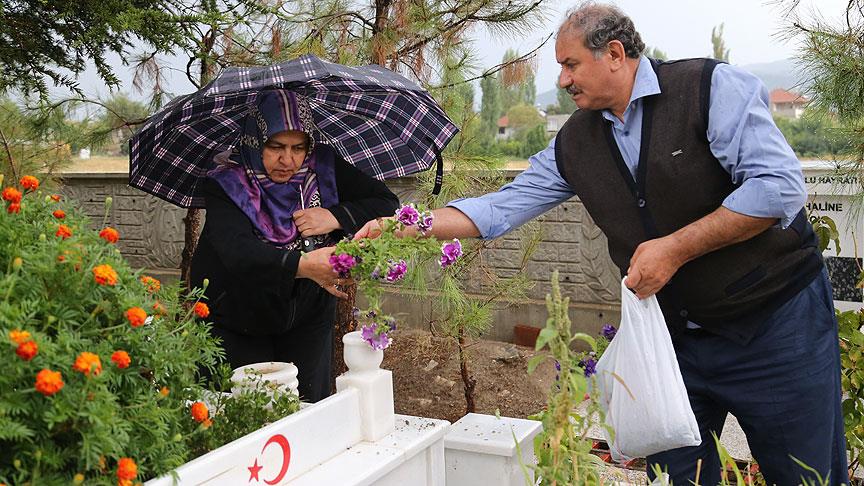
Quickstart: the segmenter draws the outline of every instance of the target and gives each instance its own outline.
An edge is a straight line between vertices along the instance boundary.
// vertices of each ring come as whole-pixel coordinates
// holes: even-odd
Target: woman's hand
[[[369,221],[360,229],[354,234],[353,240],[357,240],[366,238],[370,239],[374,239],[378,237],[382,234],[380,219],[376,219]]]
[[[353,240],[358,240],[366,238],[371,239],[377,239],[383,232],[382,228],[384,221],[396,219],[393,217],[388,217],[386,218],[376,218],[378,219],[368,221],[362,228],[355,233]],[[415,227],[408,227],[403,230],[395,230],[394,235],[399,238],[407,237],[416,235],[417,231]]]
[[[342,292],[337,286],[342,286],[350,284],[352,280],[340,278],[337,273],[333,270],[329,262],[330,256],[334,253],[335,247],[324,247],[301,255],[298,265],[296,276],[298,278],[307,278],[314,281],[328,292],[335,296],[344,299],[348,297],[346,293]]]
[[[333,214],[326,208],[315,207],[296,211],[292,216],[296,225],[302,236],[306,237],[320,235],[324,235],[341,228],[341,226]]]

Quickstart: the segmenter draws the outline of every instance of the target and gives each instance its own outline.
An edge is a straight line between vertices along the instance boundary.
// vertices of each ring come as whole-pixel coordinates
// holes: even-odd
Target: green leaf
[[[17,441],[31,437],[35,435],[33,431],[25,425],[18,422],[0,417],[0,440],[4,440]]]
[[[589,344],[593,350],[597,348],[596,339],[593,337],[585,333],[577,333],[572,336],[571,343],[576,340],[581,340]]]
[[[532,374],[538,365],[544,361],[548,357],[544,355],[536,355],[530,359],[527,364],[527,370],[528,374]]]
[[[541,350],[545,345],[558,336],[557,330],[550,328],[545,328],[540,331],[535,347],[535,350]]]

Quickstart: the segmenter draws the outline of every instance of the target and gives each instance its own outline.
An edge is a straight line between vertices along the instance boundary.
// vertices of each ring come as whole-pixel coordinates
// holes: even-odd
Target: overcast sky
[[[672,58],[704,57],[712,53],[711,28],[724,22],[724,40],[730,51],[730,62],[737,65],[770,62],[792,57],[796,54],[794,45],[777,35],[789,22],[781,16],[783,12],[776,1],[750,0],[617,0],[612,2],[632,18],[645,43],[649,46],[659,48]],[[547,1],[551,7],[546,25],[538,25],[534,32],[518,39],[492,40],[482,28],[478,30],[478,51],[482,53],[481,62],[486,67],[499,63],[508,47],[524,53],[531,50],[560,25],[567,10],[578,2],[572,1]],[[553,88],[559,72],[555,58],[553,37],[539,52],[536,84],[539,93]],[[806,14],[816,8],[829,20],[841,20],[848,0],[801,0],[801,13]]]
[[[724,23],[724,38],[729,49],[731,63],[739,65],[776,61],[796,55],[795,46],[779,37],[778,33],[788,22],[781,15],[782,11],[775,0],[618,0],[614,2],[632,18],[647,45],[661,49],[671,58],[699,57],[709,55],[712,49],[710,35],[712,27]],[[548,20],[520,38],[492,38],[481,28],[474,31],[480,66],[484,69],[499,63],[508,47],[524,53],[536,47],[541,40],[557,29],[567,9],[574,5],[576,1],[559,1],[549,0]],[[545,92],[553,87],[558,75],[558,66],[555,61],[554,38],[550,40],[538,54],[536,84],[538,92]],[[827,19],[840,20],[848,0],[801,0],[802,12],[807,13],[816,7]],[[88,94],[105,93],[104,85],[91,69],[81,78],[81,85]],[[177,94],[184,94],[194,89],[183,73],[174,73],[169,79],[170,90]],[[131,71],[122,66],[117,58],[113,58],[117,73],[123,82],[122,91],[132,92]],[[178,62],[177,68],[184,68],[186,63]]]

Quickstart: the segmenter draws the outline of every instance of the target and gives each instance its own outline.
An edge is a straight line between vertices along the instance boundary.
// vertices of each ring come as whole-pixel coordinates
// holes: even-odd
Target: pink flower
[[[442,268],[445,268],[455,263],[458,258],[462,256],[462,247],[460,241],[457,239],[453,239],[452,242],[444,243],[441,251],[442,255],[439,261]]]
[[[403,259],[398,262],[390,261],[387,274],[385,278],[388,282],[395,282],[403,279],[407,271],[407,264]]]
[[[350,274],[350,270],[357,264],[357,260],[352,256],[348,254],[341,254],[337,255],[335,254],[330,256],[329,262],[334,271],[338,273],[341,278],[347,278]]]
[[[421,234],[425,235],[432,227],[434,216],[431,211],[426,211],[421,214],[417,223],[417,226]]]
[[[375,323],[366,325],[361,328],[361,337],[370,344],[371,347],[376,350],[382,350],[387,348],[392,342],[392,338],[389,337],[386,331],[379,333],[377,325]]]
[[[395,215],[396,219],[401,223],[406,226],[411,226],[417,224],[420,218],[420,215],[416,208],[413,204],[406,204],[398,209]]]

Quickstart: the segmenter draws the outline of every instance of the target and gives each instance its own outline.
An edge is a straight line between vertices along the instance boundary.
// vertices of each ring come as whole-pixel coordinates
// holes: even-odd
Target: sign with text
[[[835,223],[840,234],[839,243],[840,249],[839,254],[833,242],[823,253],[831,279],[836,306],[842,310],[859,309],[864,305],[864,290],[856,287],[861,271],[864,252],[864,206],[860,200],[864,185],[860,174],[847,173],[841,169],[837,169],[834,163],[825,161],[801,161],[808,193],[806,208],[809,215],[818,217],[825,216],[830,217]]]

